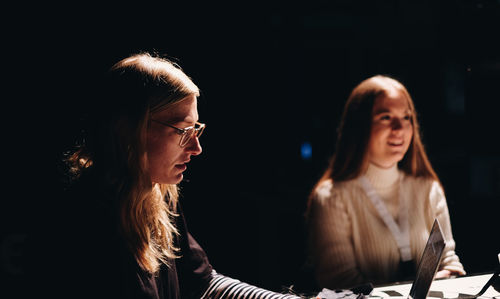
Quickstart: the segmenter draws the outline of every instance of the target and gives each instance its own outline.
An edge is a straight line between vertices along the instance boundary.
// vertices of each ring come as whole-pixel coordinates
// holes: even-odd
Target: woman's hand
[[[437,272],[434,278],[436,279],[443,278],[449,278],[463,275],[464,274],[459,272],[447,270],[441,270]]]
[[[450,278],[452,274],[452,272],[448,270],[441,270],[437,272],[434,278],[436,279],[445,278]]]

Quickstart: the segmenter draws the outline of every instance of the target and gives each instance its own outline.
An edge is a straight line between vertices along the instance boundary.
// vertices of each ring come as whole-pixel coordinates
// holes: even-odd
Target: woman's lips
[[[391,146],[401,146],[405,143],[402,141],[398,142],[388,142],[388,145]]]
[[[176,168],[182,171],[186,170],[187,166],[186,164],[178,164],[174,166],[176,167]]]

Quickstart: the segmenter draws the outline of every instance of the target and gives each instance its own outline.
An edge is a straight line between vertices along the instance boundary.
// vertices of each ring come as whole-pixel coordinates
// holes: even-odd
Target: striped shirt
[[[213,270],[211,279],[208,287],[201,298],[204,299],[230,298],[239,299],[292,299],[303,298],[293,294],[283,294],[263,289],[220,274]]]

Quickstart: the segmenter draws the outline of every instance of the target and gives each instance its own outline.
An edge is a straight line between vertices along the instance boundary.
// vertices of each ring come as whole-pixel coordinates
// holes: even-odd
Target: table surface
[[[428,298],[457,298],[459,293],[472,295],[477,294],[491,277],[492,273],[487,274],[482,274],[449,279],[434,280],[430,288]],[[407,298],[411,288],[411,283],[404,283],[402,284],[396,284],[385,286],[375,287],[369,297],[377,298],[375,297],[388,298]],[[477,298],[491,298],[500,299],[500,293],[490,286],[483,295]],[[441,297],[438,293],[441,292]]]

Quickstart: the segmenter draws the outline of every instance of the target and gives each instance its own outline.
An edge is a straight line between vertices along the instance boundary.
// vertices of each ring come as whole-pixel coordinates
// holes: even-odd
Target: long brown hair
[[[199,89],[182,70],[179,66],[167,59],[147,53],[139,53],[121,60],[110,69],[101,87],[102,99],[85,144],[69,158],[76,176],[91,172],[112,189],[113,196],[118,208],[119,229],[139,265],[145,270],[151,273],[156,273],[162,264],[169,265],[169,259],[176,259],[178,250],[174,245],[174,237],[178,233],[174,223],[178,194],[177,185],[153,184],[149,174],[146,147],[147,130],[151,113],[165,109],[190,95],[199,96]]]
[[[316,188],[322,183],[327,180],[334,182],[346,181],[357,177],[365,171],[368,165],[367,152],[370,138],[372,114],[374,103],[377,97],[394,90],[404,95],[411,111],[411,120],[413,128],[413,136],[407,152],[398,164],[398,168],[407,174],[418,177],[428,177],[440,182],[433,169],[425,151],[420,135],[420,129],[414,103],[408,91],[402,83],[392,77],[381,75],[377,75],[364,80],[355,87],[350,94],[345,105],[337,135],[336,150],[330,160],[329,166],[314,187],[309,198],[308,207]]]

